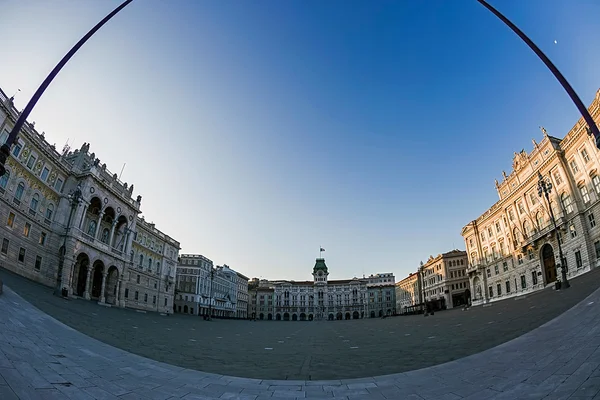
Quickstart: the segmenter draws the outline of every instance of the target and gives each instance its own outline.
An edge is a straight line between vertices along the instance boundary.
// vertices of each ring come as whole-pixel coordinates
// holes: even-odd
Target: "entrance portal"
[[[556,281],[557,275],[555,260],[553,249],[551,245],[547,243],[543,246],[542,251],[542,260],[544,273],[545,285],[547,285],[552,282]]]

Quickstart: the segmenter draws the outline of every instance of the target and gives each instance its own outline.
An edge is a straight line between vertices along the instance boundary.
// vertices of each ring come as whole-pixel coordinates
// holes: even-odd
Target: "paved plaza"
[[[526,334],[492,349],[458,360],[419,370],[382,376],[372,376],[371,366],[385,363],[371,362],[360,368],[364,377],[359,379],[303,380],[280,380],[250,379],[202,372],[154,361],[105,344],[65,325],[34,307],[13,291],[9,282],[0,300],[0,400],[25,399],[183,399],[187,400],[226,399],[274,400],[302,398],[369,399],[600,399],[600,289],[557,318]],[[471,312],[440,313],[431,318],[396,318],[377,321],[376,334],[370,337],[374,342],[382,340],[384,327],[400,327],[411,321],[416,324],[427,319],[430,328],[435,326],[434,320],[448,321]],[[353,326],[351,321],[326,328],[314,324],[317,333],[334,332],[351,338],[371,332],[359,322]],[[283,332],[313,332],[309,327],[287,324],[247,322],[247,326],[265,325],[262,331],[268,340],[277,335],[268,336],[268,331]],[[473,338],[499,334],[492,326],[516,323],[519,319],[483,321]],[[508,309],[501,303],[480,310],[480,318],[486,318]],[[239,327],[240,322],[221,321],[207,324],[214,334],[218,328],[223,335],[226,330],[214,326]],[[162,332],[142,331],[141,326],[136,329],[135,339],[144,342],[147,336],[160,336]],[[591,273],[588,280],[573,280],[572,294],[599,274]],[[533,307],[536,295],[527,300],[512,300],[523,308]],[[407,346],[401,337],[396,337],[399,345],[387,351],[396,354]],[[312,339],[312,346],[305,347],[296,336],[289,338],[308,349],[326,348],[315,346],[321,339]],[[283,367],[283,358],[275,356],[278,347],[273,344],[272,362]],[[73,313],[86,320],[88,316],[78,307]],[[116,317],[121,314],[134,316],[127,311],[109,310]],[[259,354],[252,348],[235,350],[241,353]],[[555,294],[564,302],[571,298],[564,292]],[[344,367],[335,358],[328,368]],[[159,326],[158,320],[150,318],[147,327]],[[174,321],[185,327],[183,317],[175,317]],[[181,345],[195,348],[199,340]],[[484,309],[497,309],[494,314],[485,314]],[[453,344],[451,340],[445,348],[449,350]],[[431,346],[422,348],[426,352],[431,351]],[[257,364],[270,358],[261,357]],[[354,357],[347,354],[346,362]],[[536,306],[529,311],[535,315]],[[394,342],[386,339],[386,346]],[[382,352],[369,357],[377,358]],[[471,317],[461,317],[467,322]]]
[[[66,300],[53,296],[51,289],[4,270],[0,270],[0,276],[8,286],[39,309],[75,329],[108,344],[139,355],[185,368],[249,378],[301,380],[345,379],[410,371],[443,363],[478,353],[517,337],[538,327],[572,307],[600,286],[600,268],[573,280],[571,289],[559,292],[549,289],[517,299],[510,299],[463,311],[459,309],[440,312],[431,317],[407,316],[390,318],[341,321],[266,321],[214,320],[209,322],[195,316],[177,314],[169,316],[101,306],[93,302],[82,300]]]

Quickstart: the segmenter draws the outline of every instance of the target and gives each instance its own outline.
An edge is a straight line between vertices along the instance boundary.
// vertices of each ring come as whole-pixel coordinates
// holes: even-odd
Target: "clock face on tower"
[[[321,271],[319,271],[318,274],[319,277],[322,277],[323,276],[323,272]]]

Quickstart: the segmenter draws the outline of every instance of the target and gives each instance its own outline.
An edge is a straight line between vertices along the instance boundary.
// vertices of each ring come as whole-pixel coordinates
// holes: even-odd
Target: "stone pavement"
[[[0,269],[0,277],[6,285],[37,308],[78,331],[102,342],[134,354],[181,367],[217,374],[260,379],[309,380],[337,380],[412,371],[452,361],[484,351],[518,337],[540,326],[566,311],[600,287],[600,268],[572,280],[573,287],[566,291],[543,290],[523,297],[495,302],[491,307],[474,307],[467,312],[452,310],[436,313],[434,317],[408,316],[391,318],[342,321],[304,322],[221,320],[207,322],[196,316],[178,314],[166,317],[153,313],[141,313],[126,309],[101,307],[94,302],[81,300],[67,301],[52,295],[52,289]]]
[[[4,294],[0,298],[0,400],[23,399],[221,399],[293,399],[297,398],[376,399],[600,399],[600,289],[559,317],[520,337],[491,349],[459,360],[419,370],[382,376],[356,379],[323,381],[284,381],[241,378],[200,372],[155,361],[115,348],[84,335],[41,312],[5,286]]]

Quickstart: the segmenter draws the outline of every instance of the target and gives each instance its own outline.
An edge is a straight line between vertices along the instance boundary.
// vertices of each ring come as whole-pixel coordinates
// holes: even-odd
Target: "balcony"
[[[543,239],[552,235],[554,230],[554,226],[550,221],[546,226],[541,229],[537,230],[530,234],[530,236],[519,243],[519,246],[524,249],[530,245],[537,246],[538,242]],[[559,229],[564,232],[566,231],[566,218],[562,217],[558,217],[556,220],[556,224]]]

